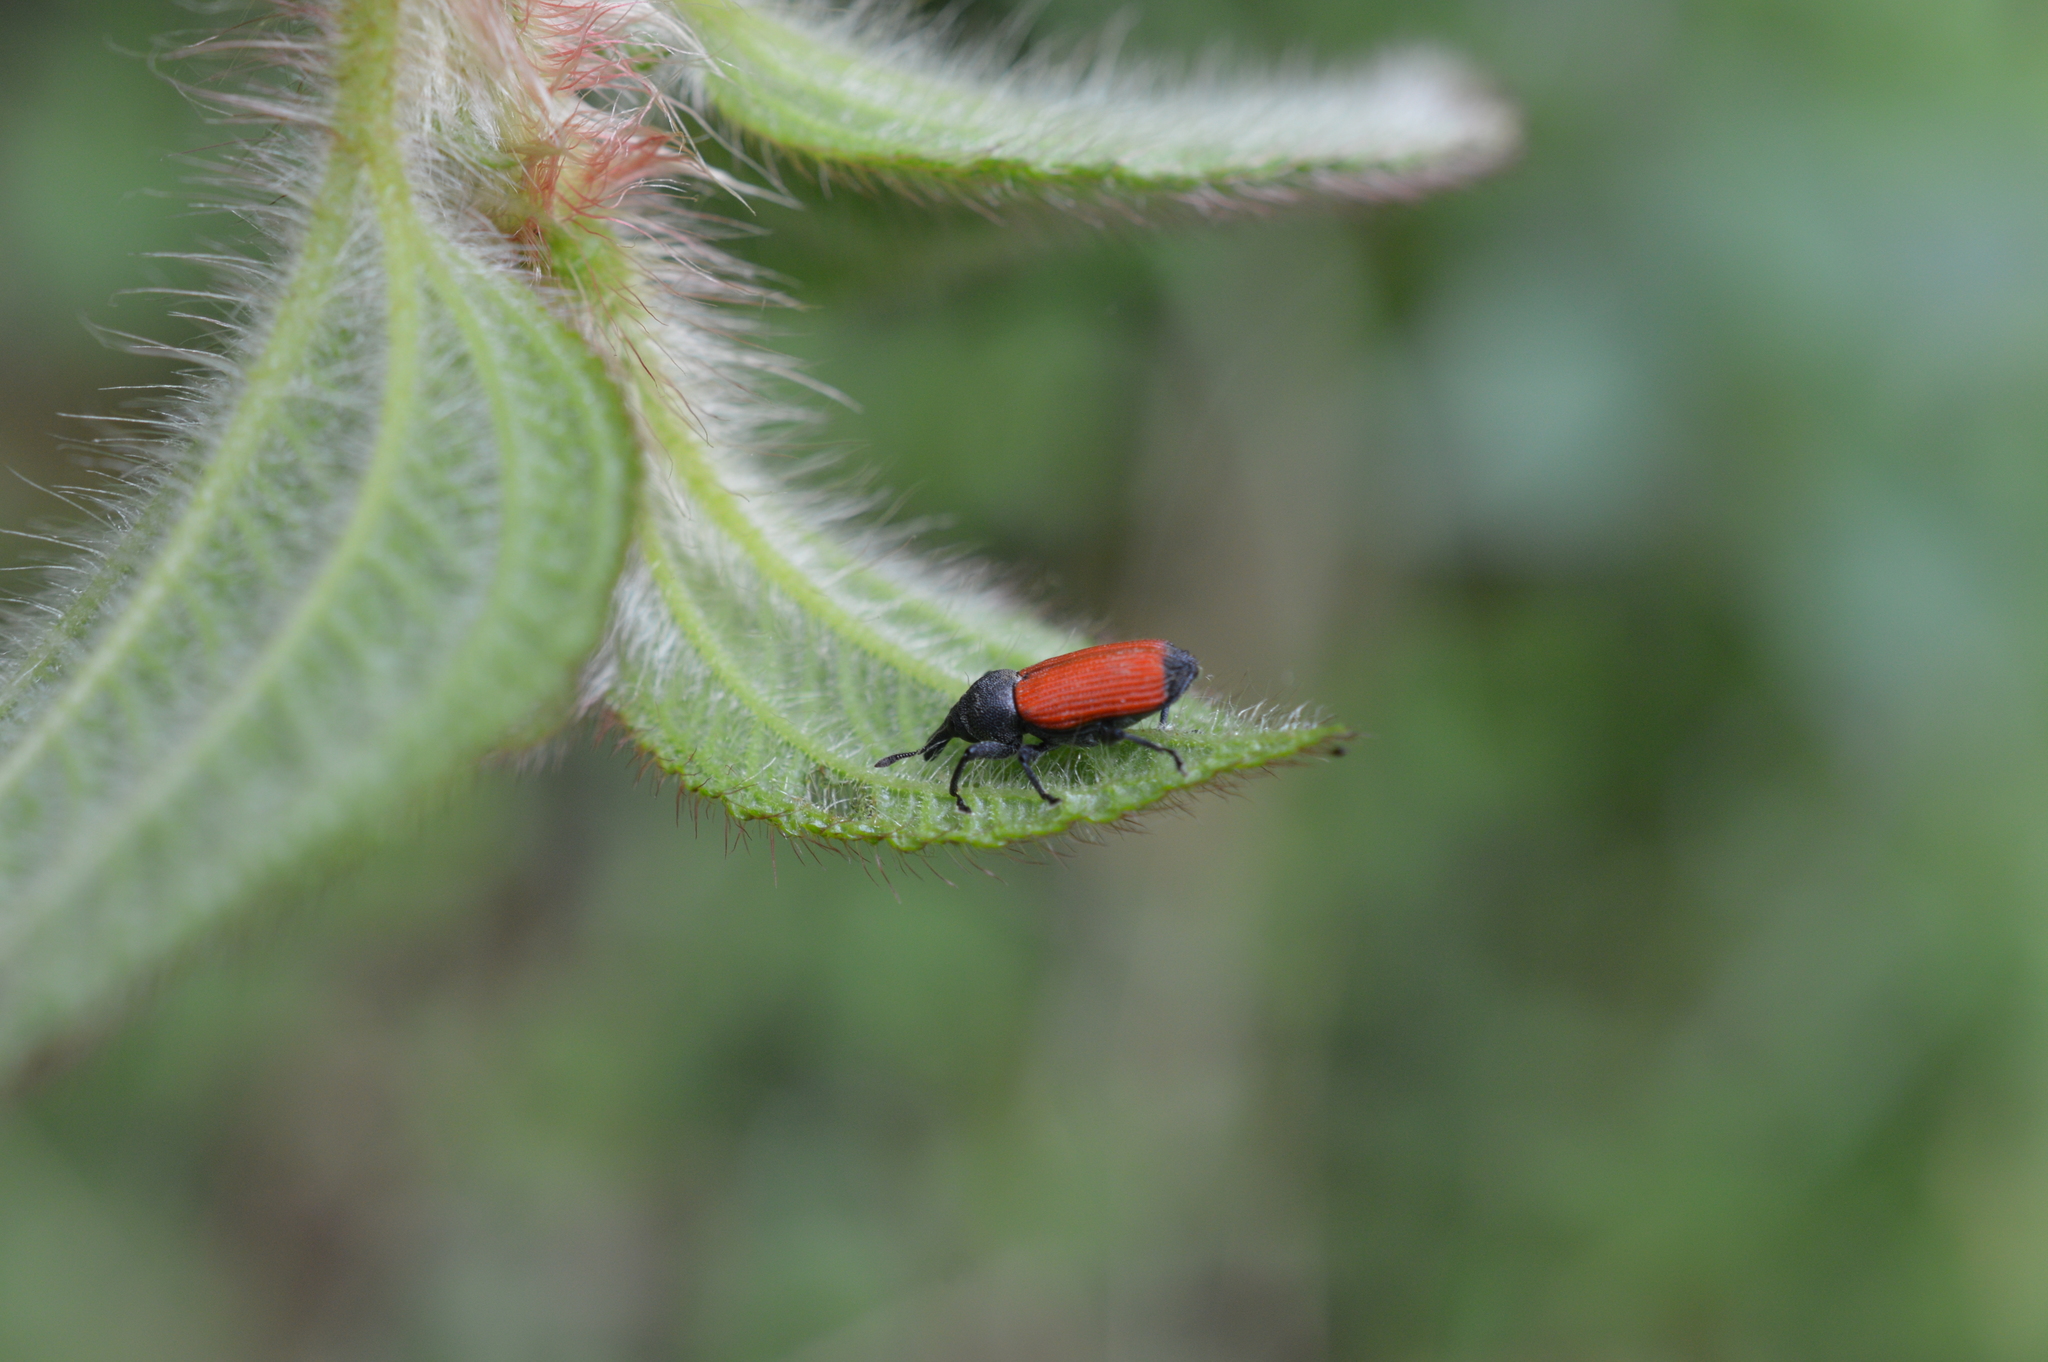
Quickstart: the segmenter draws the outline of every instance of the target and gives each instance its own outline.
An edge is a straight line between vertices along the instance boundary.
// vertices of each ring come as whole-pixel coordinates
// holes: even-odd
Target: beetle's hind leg
[[[1167,754],[1174,760],[1177,772],[1184,775],[1185,769],[1180,756],[1174,749],[1124,731],[1118,734],[1122,739],[1148,749]]]
[[[959,785],[966,766],[970,760],[1007,757],[1018,754],[1021,744],[998,741],[974,742],[965,750],[955,766],[948,791],[962,812],[971,813],[972,809],[959,794]]]
[[[1035,762],[1045,750],[1044,746],[1034,747],[1020,741],[1017,748],[1017,755],[1021,765],[1030,783],[1042,800],[1049,804],[1059,804],[1062,799],[1051,795],[1047,792],[1035,770]]]

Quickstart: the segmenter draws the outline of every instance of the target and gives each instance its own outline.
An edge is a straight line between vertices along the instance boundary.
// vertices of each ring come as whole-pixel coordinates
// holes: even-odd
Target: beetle
[[[1048,805],[1062,802],[1046,790],[1034,768],[1045,749],[1067,745],[1090,746],[1125,741],[1172,756],[1178,771],[1185,771],[1180,755],[1173,749],[1126,732],[1129,725],[1156,711],[1163,726],[1170,709],[1199,672],[1194,656],[1166,640],[1147,639],[1098,645],[1050,658],[1020,670],[992,669],[973,683],[921,747],[894,754],[874,763],[878,769],[915,755],[933,761],[954,737],[969,744],[953,771],[949,792],[962,812],[972,812],[958,789],[968,761],[1017,757],[1034,790]],[[1037,737],[1038,745],[1027,745],[1027,737]]]

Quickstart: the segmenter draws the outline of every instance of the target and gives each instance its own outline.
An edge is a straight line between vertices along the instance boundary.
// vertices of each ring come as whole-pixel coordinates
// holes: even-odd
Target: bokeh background
[[[1147,0],[1128,44],[1137,51],[1350,54],[1420,36],[1470,51],[1530,113],[1526,157],[1488,184],[1417,207],[1106,233],[1031,212],[1003,225],[841,192],[758,214],[743,253],[786,274],[813,309],[781,318],[784,343],[863,408],[828,411],[814,438],[942,524],[927,539],[989,556],[1062,617],[1182,641],[1238,696],[1324,705],[1368,734],[1343,761],[1286,772],[1109,842],[1020,857],[868,863],[741,836],[587,740],[544,773],[485,772],[357,871],[238,919],[105,1029],[62,1045],[0,1105],[0,1357],[32,1359],[688,1359],[692,1362],[1305,1362],[2028,1359],[2048,1357],[2048,9],[2007,0]],[[218,138],[129,52],[194,19],[165,0],[69,0],[0,10],[0,458],[37,483],[68,482],[62,411],[109,411],[164,368],[100,345],[79,320],[175,338],[184,324],[123,290],[177,272],[142,257],[222,230],[180,208],[178,153]],[[71,514],[59,500],[0,479],[0,525],[34,531]],[[1108,3],[1051,0],[1042,32],[1103,23]]]

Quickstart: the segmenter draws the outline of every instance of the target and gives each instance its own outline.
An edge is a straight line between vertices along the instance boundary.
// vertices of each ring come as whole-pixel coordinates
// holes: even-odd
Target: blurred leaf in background
[[[116,1036],[50,1061],[0,1115],[0,1355],[44,1358],[1341,1359],[2035,1359],[2048,1348],[2048,1016],[2044,1016],[2048,503],[2048,18],[2020,4],[1155,1],[1129,48],[1351,51],[1422,35],[1467,49],[1531,111],[1524,163],[1496,183],[1418,209],[1191,228],[1154,241],[1029,218],[1022,234],[841,192],[761,215],[749,255],[793,278],[815,310],[783,319],[787,344],[862,403],[822,432],[960,542],[1034,575],[1060,610],[1182,640],[1244,692],[1328,703],[1374,735],[1347,758],[1049,864],[864,863],[739,843],[599,753],[520,780],[488,775],[392,853],[310,903],[283,905],[168,983]],[[10,19],[0,100],[0,201],[22,243],[6,260],[7,350],[47,375],[8,392],[9,460],[95,385],[150,377],[66,337],[185,223],[105,217],[178,173],[140,151],[184,147],[164,89],[105,50],[180,21],[167,6],[99,1]],[[1049,507],[1005,494],[1003,471],[1086,489]],[[1043,27],[1098,25],[1107,7],[1060,0]],[[960,457],[994,412],[1007,413],[990,458]],[[10,526],[62,510],[7,492]]]

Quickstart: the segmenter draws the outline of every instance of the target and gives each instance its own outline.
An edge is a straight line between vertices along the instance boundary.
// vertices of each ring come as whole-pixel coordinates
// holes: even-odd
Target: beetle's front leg
[[[949,787],[949,792],[962,812],[972,813],[972,809],[966,803],[959,793],[959,783],[969,760],[1007,757],[1018,754],[1022,744],[997,741],[983,741],[971,744],[962,755],[955,767]]]

